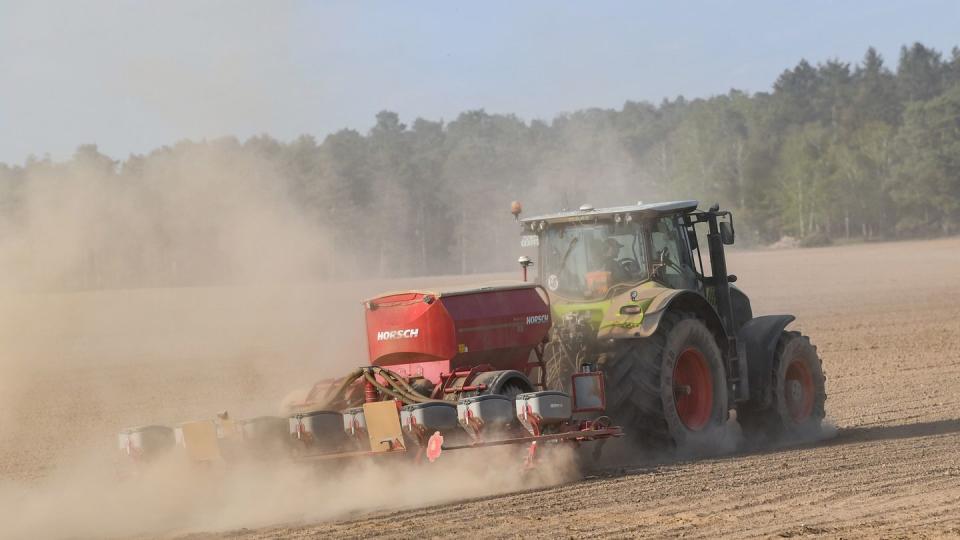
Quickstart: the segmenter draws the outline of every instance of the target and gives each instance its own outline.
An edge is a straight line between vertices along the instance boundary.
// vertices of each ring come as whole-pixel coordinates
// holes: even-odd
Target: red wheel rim
[[[809,368],[802,359],[795,359],[788,366],[786,374],[784,391],[788,410],[791,417],[795,422],[804,422],[810,417],[813,409],[814,393],[813,377]]]
[[[680,354],[674,368],[674,392],[677,413],[684,426],[693,431],[697,431],[703,428],[709,422],[713,406],[713,395],[712,376],[707,361],[701,352],[694,348],[688,348]]]

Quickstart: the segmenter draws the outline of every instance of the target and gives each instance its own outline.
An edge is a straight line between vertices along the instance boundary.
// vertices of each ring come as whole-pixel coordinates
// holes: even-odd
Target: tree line
[[[25,232],[38,212],[52,211],[30,198],[39,177],[55,189],[79,182],[95,182],[129,194],[125,201],[139,201],[131,215],[158,214],[141,233],[163,247],[145,256],[143,242],[128,239],[120,248],[103,229],[80,258],[99,260],[98,269],[121,260],[131,276],[143,275],[145,267],[181,268],[202,253],[208,272],[164,271],[150,283],[181,284],[216,281],[218,257],[223,230],[215,226],[223,200],[202,198],[191,201],[166,197],[168,185],[203,184],[210,173],[257,181],[256,196],[271,204],[280,200],[310,232],[323,255],[309,270],[320,278],[382,277],[494,271],[510,267],[518,248],[518,230],[508,211],[511,200],[523,201],[526,213],[573,208],[587,202],[599,206],[678,198],[694,198],[735,210],[741,242],[763,245],[790,235],[809,245],[841,239],[884,239],[955,234],[960,226],[960,48],[947,55],[917,43],[901,48],[897,65],[891,68],[873,47],[855,64],[834,59],[814,64],[804,60],[781,73],[768,93],[735,91],[711,97],[667,99],[658,104],[629,100],[619,109],[592,108],[559,115],[551,120],[523,120],[515,115],[468,111],[447,122],[417,118],[407,126],[396,112],[381,111],[367,134],[346,128],[319,140],[308,134],[286,143],[266,135],[240,140],[185,141],[116,162],[92,145],[80,146],[72,160],[59,163],[31,157],[22,166],[0,165],[0,233],[8,242]],[[189,226],[178,223],[176,204],[200,204]],[[229,200],[234,189],[229,178],[210,188]],[[153,198],[167,201],[164,216],[153,207]],[[124,229],[122,216],[113,216],[115,227]],[[91,238],[75,238],[82,245]]]

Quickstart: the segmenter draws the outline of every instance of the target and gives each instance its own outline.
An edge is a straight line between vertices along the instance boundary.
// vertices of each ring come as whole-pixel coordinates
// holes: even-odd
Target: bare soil
[[[382,288],[401,288],[405,283],[375,283],[260,291],[136,291],[22,299],[18,310],[8,308],[3,317],[12,325],[18,313],[31,323],[5,329],[0,397],[0,517],[20,536],[170,536],[251,538],[476,536],[481,537],[874,537],[911,538],[960,536],[960,238],[797,250],[732,252],[729,264],[758,314],[794,313],[794,327],[811,336],[822,357],[827,377],[829,426],[818,441],[778,443],[692,460],[632,455],[583,479],[563,475],[529,482],[513,473],[510,454],[463,465],[459,470],[365,471],[306,482],[241,484],[230,493],[236,506],[209,503],[224,491],[204,492],[201,500],[176,491],[188,506],[134,496],[104,496],[111,484],[63,480],[79,466],[98,472],[95,461],[77,456],[111,455],[116,430],[135,423],[177,423],[226,408],[253,415],[277,404],[285,392],[364,361],[359,299]],[[286,512],[251,512],[281,498]],[[39,315],[52,312],[69,315],[65,320],[45,323]],[[155,504],[143,513],[130,506],[130,499]],[[61,520],[57,528],[31,515]],[[78,516],[65,508],[76,503]]]

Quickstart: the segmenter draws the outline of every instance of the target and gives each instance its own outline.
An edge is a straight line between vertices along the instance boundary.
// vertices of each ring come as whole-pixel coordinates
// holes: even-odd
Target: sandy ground
[[[229,407],[243,415],[274,407],[286,391],[364,360],[358,298],[391,283],[276,289],[239,293],[230,290],[136,291],[20,299],[2,312],[8,322],[23,316],[32,323],[4,329],[4,378],[0,385],[0,517],[18,533],[32,536],[179,535],[242,538],[471,536],[488,537],[791,537],[795,536],[920,538],[960,535],[960,329],[960,239],[782,251],[733,252],[729,265],[760,314],[789,312],[819,348],[827,376],[829,430],[820,442],[776,446],[689,461],[632,459],[584,479],[548,478],[532,489],[510,471],[510,455],[486,460],[484,472],[469,465],[457,472],[414,471],[414,479],[389,471],[360,471],[361,486],[345,473],[331,481],[268,483],[276,492],[239,485],[254,492],[231,512],[209,501],[223,492],[203,493],[202,504],[184,496],[188,506],[164,504],[134,512],[128,504],[144,494],[101,496],[110,484],[64,480],[80,466],[94,475],[100,462],[77,456],[111,455],[116,428],[139,423],[175,423]],[[77,494],[96,502],[63,514],[59,528],[31,517],[76,503]],[[282,493],[286,512],[250,512],[251,501],[271,502]],[[99,526],[119,514],[130,516],[124,525]],[[197,519],[190,513],[213,512],[218,519]],[[59,313],[62,320],[44,321],[40,314]],[[452,482],[465,486],[461,491],[446,489]]]

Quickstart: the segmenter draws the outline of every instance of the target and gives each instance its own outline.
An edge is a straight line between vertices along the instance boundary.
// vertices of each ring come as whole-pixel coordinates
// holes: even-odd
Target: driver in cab
[[[631,277],[620,261],[619,255],[621,250],[624,246],[614,238],[610,237],[605,239],[603,257],[604,258],[605,270],[611,272],[611,280],[613,284],[629,281]]]
[[[599,272],[608,273],[609,277],[609,282],[605,285],[610,286],[629,281],[631,277],[621,263],[619,257],[620,252],[623,247],[621,243],[614,238],[609,237],[601,241],[598,240],[595,245],[594,271]]]

